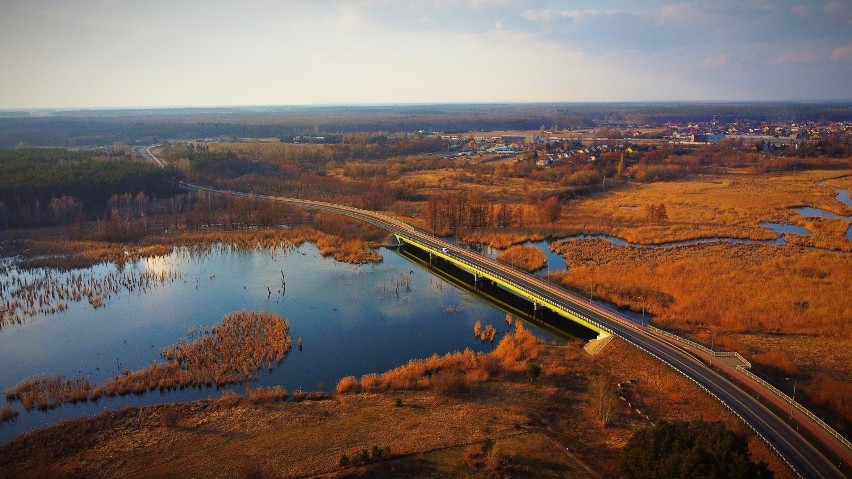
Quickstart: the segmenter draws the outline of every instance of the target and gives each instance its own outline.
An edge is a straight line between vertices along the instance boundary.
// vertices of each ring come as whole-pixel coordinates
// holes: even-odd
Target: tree
[[[533,381],[541,376],[542,368],[540,364],[531,362],[527,364],[526,372],[531,381]]]
[[[542,201],[538,205],[538,210],[541,222],[546,223],[552,223],[559,219],[561,212],[561,205],[557,196],[550,196],[550,197]]]
[[[656,205],[650,204],[645,207],[646,217],[649,221],[662,222],[668,220],[668,217],[665,205],[662,203]]]
[[[718,422],[712,423],[697,420],[689,422],[680,422],[668,423],[663,421],[636,432],[622,451],[621,470],[623,477],[630,479],[686,478],[772,478],[773,474],[764,462],[756,463],[752,462],[747,441],[726,428],[725,424]]]
[[[615,390],[612,385],[613,381],[605,375],[593,377],[589,384],[589,395],[591,404],[595,413],[596,418],[605,426],[607,425],[610,417],[615,399]]]

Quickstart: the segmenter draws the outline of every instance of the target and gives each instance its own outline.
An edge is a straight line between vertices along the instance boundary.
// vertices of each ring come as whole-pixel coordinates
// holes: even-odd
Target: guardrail
[[[736,369],[768,389],[819,425],[822,428],[841,442],[846,447],[852,450],[852,443],[829,425],[802,405],[774,386],[740,365]]]
[[[679,342],[684,343],[692,347],[700,350],[714,357],[735,357],[744,364],[746,368],[751,368],[751,363],[743,357],[738,352],[720,351],[714,351],[701,344],[696,342],[650,325],[645,328],[655,333],[669,338]]]
[[[616,335],[613,329],[591,318],[557,299],[563,297],[617,324],[641,331],[636,324],[618,316],[571,292],[557,288],[539,278],[514,270],[507,271],[506,267],[487,257],[475,257],[476,264],[464,257],[474,254],[415,228],[399,220],[380,213],[366,212],[357,208],[311,200],[294,199],[208,188],[181,182],[184,187],[189,189],[300,204],[307,207],[330,211],[363,220],[380,227],[419,246],[435,250],[437,244],[436,254],[443,247],[450,248],[455,252],[451,259],[474,272],[503,283],[542,305],[546,305],[586,322],[607,333]],[[852,448],[846,439],[804,407],[789,398],[776,388],[747,370],[752,364],[736,352],[714,351],[698,343],[649,325],[644,329],[700,350],[714,357],[735,356],[746,366],[737,365],[737,369],[789,402],[839,440],[848,448]],[[679,372],[718,400],[740,418],[745,419],[718,396],[683,371],[628,338],[624,338],[632,345],[650,354]],[[802,476],[773,445],[749,423],[744,421],[797,475]],[[533,288],[519,283],[516,279],[523,280]]]

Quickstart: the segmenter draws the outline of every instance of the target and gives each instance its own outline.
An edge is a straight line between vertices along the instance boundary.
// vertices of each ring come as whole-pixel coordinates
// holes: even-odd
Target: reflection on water
[[[799,214],[804,217],[813,218],[819,217],[820,218],[837,219],[848,220],[852,219],[852,216],[845,216],[813,207],[799,207],[794,210]]]
[[[148,290],[118,291],[101,308],[93,309],[89,302],[70,303],[65,311],[51,315],[39,315],[21,324],[0,328],[0,388],[10,388],[22,379],[59,373],[69,377],[85,376],[98,384],[126,370],[137,370],[160,360],[159,349],[177,343],[190,329],[201,331],[221,320],[224,314],[239,310],[259,310],[278,313],[289,319],[292,335],[303,339],[303,351],[294,350],[272,371],[261,373],[257,383],[264,385],[281,385],[291,391],[298,389],[332,391],[340,377],[388,370],[409,360],[467,348],[484,352],[494,346],[473,340],[473,324],[478,320],[505,330],[505,313],[479,297],[437,277],[390,250],[382,250],[385,260],[382,264],[354,266],[321,257],[314,245],[306,244],[290,252],[243,252],[219,247],[199,256],[181,248],[168,256],[128,264],[124,269],[160,272],[180,271],[180,279]],[[5,442],[27,430],[67,418],[98,414],[101,410],[163,402],[189,400],[219,395],[221,391],[211,388],[148,393],[139,397],[103,398],[96,403],[66,405],[45,413],[25,413],[20,404],[12,404],[22,414],[15,422],[0,424],[0,442]],[[533,327],[529,328],[548,340],[559,339],[546,331]],[[111,272],[115,266],[99,266],[88,271]],[[396,288],[402,276],[410,288]],[[242,385],[227,388],[241,391]]]
[[[850,191],[841,189],[836,189],[837,192],[836,199],[846,206],[852,208],[852,197],[850,197]]]
[[[800,226],[788,223],[786,224],[774,223],[766,222],[761,224],[762,226],[770,229],[778,233],[788,233],[807,236],[811,233],[806,229]]]

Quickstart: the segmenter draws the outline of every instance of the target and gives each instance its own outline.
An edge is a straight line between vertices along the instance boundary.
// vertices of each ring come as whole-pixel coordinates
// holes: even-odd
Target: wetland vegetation
[[[654,325],[747,357],[758,373],[786,392],[798,380],[798,398],[848,437],[852,421],[848,290],[852,290],[852,209],[843,193],[852,189],[849,131],[769,153],[748,142],[726,141],[713,145],[684,145],[662,140],[665,128],[590,123],[581,129],[546,134],[543,128],[432,135],[427,131],[308,129],[262,139],[170,140],[152,149],[168,166],[164,171],[145,163],[127,146],[81,150],[22,148],[0,152],[0,221],[4,261],[0,278],[0,347],[13,356],[34,345],[57,353],[41,361],[25,357],[18,370],[3,373],[7,403],[0,412],[6,441],[32,427],[111,409],[99,417],[75,420],[22,436],[0,449],[3,471],[47,471],[14,455],[18,451],[47,451],[55,437],[99,430],[100,437],[63,449],[49,471],[69,471],[85,456],[108,472],[107,458],[125,446],[108,433],[123,427],[142,445],[171,435],[179,449],[160,468],[161,473],[180,472],[180,455],[191,456],[186,428],[239,431],[244,420],[271,442],[272,425],[324,418],[317,430],[299,429],[306,437],[334,439],[328,454],[307,451],[308,445],[285,441],[294,459],[263,457],[289,473],[340,473],[342,456],[359,458],[361,449],[391,450],[364,468],[417,468],[402,458],[416,453],[481,474],[523,470],[534,455],[514,435],[528,435],[532,444],[573,444],[567,467],[613,477],[618,467],[595,458],[614,455],[650,420],[721,419],[747,441],[752,454],[784,478],[785,468],[727,412],[663,366],[617,342],[595,356],[586,356],[575,340],[556,347],[550,335],[520,322],[489,306],[382,248],[386,233],[356,221],[248,197],[236,198],[178,190],[176,180],[183,179],[239,191],[331,201],[386,212],[418,227],[473,245],[492,247],[499,261],[543,275],[553,283],[646,317]],[[376,417],[412,426],[409,431],[388,426],[398,438],[371,432]],[[506,136],[519,146],[511,153],[488,152],[488,140]],[[61,355],[69,341],[99,345],[96,351]],[[240,448],[238,442],[211,434],[210,445]],[[230,466],[210,475],[245,472],[236,461]],[[37,410],[50,410],[51,420],[34,420]],[[589,418],[581,432],[569,417]],[[99,444],[106,448],[102,459],[90,459]],[[103,339],[86,328],[104,327]],[[412,424],[432,423],[427,434]],[[498,454],[482,449],[492,439]],[[332,400],[322,386],[336,385]],[[216,391],[227,384],[244,391]],[[291,326],[299,351],[292,352]]]

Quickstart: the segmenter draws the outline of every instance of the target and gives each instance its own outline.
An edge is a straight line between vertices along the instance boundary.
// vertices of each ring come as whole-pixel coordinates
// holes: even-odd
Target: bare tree
[[[615,396],[615,389],[613,386],[613,381],[607,375],[600,375],[592,378],[589,384],[589,396],[591,405],[595,413],[596,418],[605,426],[608,424],[614,404]]]

